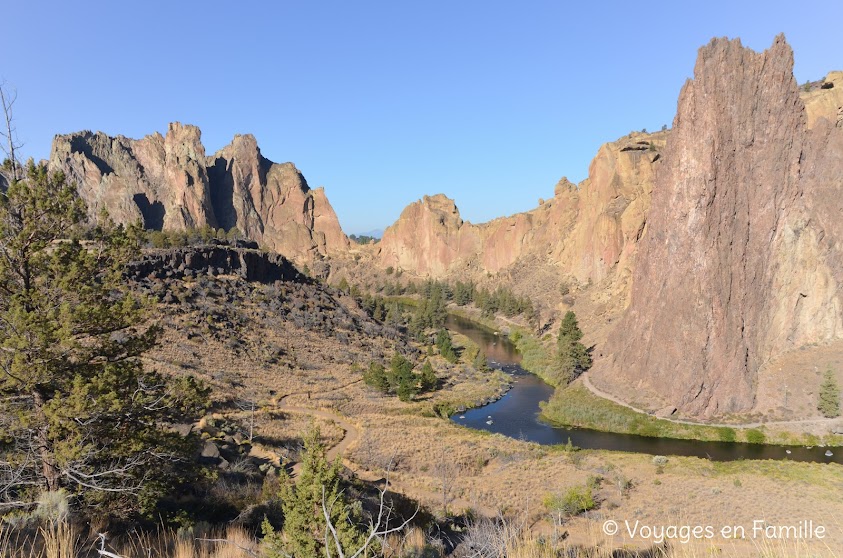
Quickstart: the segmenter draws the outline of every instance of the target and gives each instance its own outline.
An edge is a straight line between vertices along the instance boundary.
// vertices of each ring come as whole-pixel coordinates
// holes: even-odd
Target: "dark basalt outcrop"
[[[596,385],[616,395],[658,408],[670,405],[687,415],[704,417],[751,410],[755,401],[759,370],[772,359],[801,345],[839,338],[843,332],[841,289],[843,282],[843,130],[824,117],[810,123],[793,74],[793,52],[780,35],[769,50],[759,54],[741,46],[740,40],[716,39],[700,50],[693,79],[686,83],[679,98],[677,115],[657,172],[647,222],[634,271],[630,305],[601,353],[591,377]]]
[[[199,246],[156,250],[146,252],[139,261],[131,263],[126,273],[130,279],[139,280],[147,278],[160,279],[168,278],[179,279],[201,275],[235,275],[249,282],[268,284],[276,281],[311,282],[291,262],[281,255],[264,252],[260,250],[225,246]]]

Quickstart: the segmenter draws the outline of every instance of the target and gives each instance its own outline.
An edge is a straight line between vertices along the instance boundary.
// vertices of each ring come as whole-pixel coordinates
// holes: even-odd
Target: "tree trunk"
[[[41,425],[38,429],[35,438],[35,454],[40,458],[42,471],[41,474],[45,487],[49,491],[57,491],[61,488],[60,483],[61,474],[56,462],[55,456],[52,450],[52,446],[49,440],[49,428],[44,410],[45,400],[44,396],[40,389],[36,387],[32,392],[37,422]]]

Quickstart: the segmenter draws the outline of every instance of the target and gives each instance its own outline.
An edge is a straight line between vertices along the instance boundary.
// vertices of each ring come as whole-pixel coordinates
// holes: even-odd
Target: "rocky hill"
[[[334,254],[347,250],[349,243],[322,189],[311,190],[303,176],[292,163],[276,164],[262,156],[254,136],[236,135],[232,143],[212,156],[206,156],[199,128],[172,122],[165,136],[156,133],[138,140],[87,131],[54,137],[49,164],[53,170],[61,170],[76,183],[92,218],[96,219],[104,208],[116,222],[126,223],[141,220],[146,228],[158,230],[181,230],[206,226],[228,230],[236,227],[242,234],[268,248],[299,261],[308,261],[318,256]]]

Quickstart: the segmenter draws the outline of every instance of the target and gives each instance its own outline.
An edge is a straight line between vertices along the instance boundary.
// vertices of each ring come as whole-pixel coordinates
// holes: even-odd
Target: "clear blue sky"
[[[255,2],[123,1],[49,2],[8,2],[3,11],[4,52],[0,77],[18,89],[16,120],[25,156],[47,158],[53,134],[89,129],[136,137],[163,130],[171,120],[199,125],[208,154],[226,145],[235,133],[254,133],[265,156],[277,162],[294,161],[313,187],[324,186],[347,234],[390,225],[404,206],[426,194],[442,192],[455,199],[465,219],[476,222],[533,208],[539,197],[549,197],[561,175],[580,181],[599,145],[641,128],[653,130],[672,122],[680,87],[692,73],[697,49],[715,36],[739,37],[757,51],[768,47],[777,33],[784,32],[796,52],[796,76],[800,83],[843,67],[843,44],[832,22],[840,21],[840,1],[814,2],[671,1],[667,2],[579,2],[419,1]]]

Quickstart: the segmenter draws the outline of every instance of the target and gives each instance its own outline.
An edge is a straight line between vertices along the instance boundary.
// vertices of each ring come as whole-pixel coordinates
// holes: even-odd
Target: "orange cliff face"
[[[594,282],[618,278],[622,292],[629,276],[636,245],[643,230],[653,182],[653,169],[657,164],[668,132],[653,134],[636,133],[601,147],[590,168],[589,177],[577,187],[563,178],[555,189],[554,196],[533,210],[477,225],[462,221],[455,203],[443,195],[429,196],[408,206],[396,222],[386,230],[379,246],[379,264],[402,269],[417,275],[443,278],[451,274],[483,275],[505,272],[528,261],[550,266],[559,277],[569,277],[581,283]]]
[[[305,262],[317,257],[346,253],[349,243],[322,189],[311,190],[301,174],[292,163],[277,164],[263,157],[252,135],[239,135],[227,146],[211,157],[206,157],[199,128],[172,122],[165,137],[156,133],[139,140],[88,132],[60,135],[54,138],[49,165],[52,170],[61,170],[76,184],[81,197],[86,201],[91,219],[97,219],[103,209],[118,223],[143,222],[146,228],[172,231],[209,226],[229,230],[235,227],[247,237],[294,260]]]

